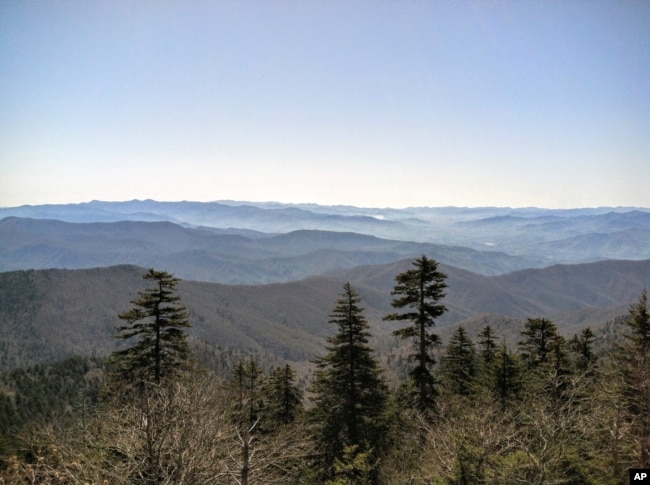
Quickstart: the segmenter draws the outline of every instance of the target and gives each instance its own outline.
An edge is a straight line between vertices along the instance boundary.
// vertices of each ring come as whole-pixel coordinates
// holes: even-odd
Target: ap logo
[[[650,469],[630,469],[630,484],[650,484]]]

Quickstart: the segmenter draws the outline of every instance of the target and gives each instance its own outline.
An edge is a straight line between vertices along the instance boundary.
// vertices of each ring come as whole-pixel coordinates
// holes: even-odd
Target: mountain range
[[[112,335],[120,314],[146,285],[141,276],[147,267],[166,270],[183,279],[178,291],[191,312],[193,345],[208,354],[227,347],[263,353],[270,358],[306,362],[322,351],[325,337],[333,331],[327,317],[346,280],[361,294],[376,343],[387,353],[400,344],[391,335],[394,325],[381,319],[392,310],[390,304],[395,275],[408,269],[413,259],[423,254],[440,262],[447,277],[446,313],[437,324],[443,340],[461,323],[473,336],[488,323],[513,344],[526,318],[543,316],[552,319],[566,336],[588,325],[596,327],[627,313],[628,307],[650,283],[650,210],[642,208],[603,208],[566,210],[490,208],[438,208],[376,209],[306,204],[219,202],[158,202],[150,200],[0,208],[0,370],[81,354],[104,356],[117,347]]]
[[[486,275],[496,275],[527,268],[539,268],[558,263],[578,263],[611,259],[641,260],[650,258],[650,210],[635,208],[607,208],[566,210],[491,208],[453,208],[368,209],[345,206],[294,205],[271,203],[261,204],[229,202],[159,202],[147,200],[0,208],[0,271],[39,268],[85,268],[126,263],[142,266],[165,267],[184,278],[235,284],[260,284],[292,281],[312,275],[363,264],[381,264],[424,254],[445,263]]]
[[[8,217],[0,221],[0,270],[61,268],[78,269],[127,263],[147,267],[163,267],[182,278],[234,284],[261,284],[292,281],[334,270],[365,264],[381,264],[424,254],[432,258],[489,275],[534,266],[534,262],[520,256],[510,256],[504,253],[426,243],[388,240],[357,233],[314,230],[298,230],[279,235],[259,234],[249,235],[226,233],[206,227],[195,228],[185,227],[169,222],[146,222],[126,221],[107,223],[72,223],[53,220],[31,219]]]

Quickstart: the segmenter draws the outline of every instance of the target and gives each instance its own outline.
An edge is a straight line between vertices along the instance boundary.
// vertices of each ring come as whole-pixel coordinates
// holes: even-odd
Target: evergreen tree
[[[326,481],[325,485],[369,485],[373,483],[373,472],[378,463],[369,463],[371,453],[367,451],[358,451],[358,445],[345,446],[342,459],[336,458],[334,466],[334,479]]]
[[[579,371],[584,372],[590,371],[596,361],[596,357],[592,349],[595,339],[595,335],[588,326],[579,333],[581,334],[575,334],[569,343],[570,350],[576,354],[576,367]]]
[[[232,402],[234,407],[232,411],[233,419],[237,425],[241,429],[254,427],[259,418],[262,405],[261,391],[262,385],[262,371],[257,362],[253,357],[247,361],[241,360],[236,365],[228,385],[228,389],[232,397]]]
[[[522,357],[527,367],[528,373],[526,381],[526,391],[534,397],[542,392],[555,402],[555,409],[559,409],[560,400],[564,400],[566,390],[570,389],[571,366],[566,350],[566,340],[558,334],[556,326],[549,320],[542,318],[528,319],[521,334],[526,339],[518,343]]]
[[[263,387],[265,417],[269,427],[286,425],[292,423],[297,417],[300,412],[302,404],[302,392],[295,384],[295,373],[288,363],[283,367],[279,367],[272,370]]]
[[[473,342],[463,327],[459,326],[457,330],[452,334],[451,338],[441,362],[441,371],[445,379],[447,388],[456,394],[467,396],[471,394],[474,381],[476,374],[476,356],[475,347]]]
[[[486,325],[481,331],[479,335],[479,341],[478,341],[483,367],[489,367],[492,363],[495,357],[497,346],[496,341],[497,337],[495,335],[493,330],[490,325]]]
[[[570,377],[572,373],[571,365],[566,350],[566,340],[560,334],[555,334],[551,341],[551,348],[548,365],[550,366],[550,371],[547,380],[547,384],[550,395],[557,401],[563,398],[566,390],[570,388]]]
[[[628,342],[628,347],[642,355],[647,356],[650,352],[650,316],[647,305],[647,290],[643,289],[638,301],[630,309],[630,314],[627,323],[629,331],[625,334],[625,338]]]
[[[250,476],[252,455],[254,455],[253,442],[259,429],[261,401],[260,397],[261,377],[261,370],[255,359],[251,358],[246,363],[240,360],[236,367],[230,380],[229,389],[232,395],[232,400],[234,407],[232,411],[232,418],[235,424],[238,444],[240,451],[240,460],[237,464],[238,468],[237,473],[233,475],[241,485],[248,485]]]
[[[530,368],[546,363],[554,347],[554,341],[557,336],[557,330],[555,325],[549,320],[542,318],[529,319],[529,318],[521,335],[526,338],[519,343],[520,352],[524,360]]]
[[[114,367],[114,375],[123,383],[139,383],[152,382],[159,385],[164,379],[171,379],[188,366],[189,348],[184,329],[190,327],[187,309],[180,303],[180,298],[176,293],[176,287],[179,280],[167,272],[150,269],[143,275],[144,279],[152,281],[154,285],[139,294],[139,298],[132,300],[133,308],[119,315],[120,319],[126,321],[125,325],[117,327],[117,338],[123,340],[137,339],[134,345],[123,350],[113,352],[111,361]]]
[[[630,428],[636,444],[635,457],[635,466],[645,467],[650,466],[650,316],[647,305],[647,291],[644,289],[636,304],[632,305],[627,323],[628,331],[624,336],[625,340],[621,350],[621,357],[623,380],[623,396],[632,424]]]
[[[318,365],[311,390],[314,394],[314,406],[311,412],[311,417],[316,429],[316,439],[321,452],[323,478],[331,480],[334,476],[334,463],[346,461],[346,449],[353,447],[357,453],[368,453],[370,462],[374,462],[373,458],[381,447],[387,398],[387,388],[380,368],[368,343],[369,335],[368,324],[359,305],[360,297],[347,282],[330,316],[330,322],[338,326],[338,332],[328,339],[327,354],[314,362]]]
[[[496,350],[492,368],[493,382],[492,390],[494,394],[500,402],[502,408],[505,408],[512,399],[518,396],[521,390],[521,383],[522,374],[518,356],[511,353],[507,348],[505,340]]]
[[[181,382],[184,371],[190,369],[189,348],[185,331],[190,325],[186,308],[180,304],[180,297],[175,293],[179,280],[167,272],[150,269],[142,277],[153,282],[151,287],[139,293],[139,297],[131,301],[134,307],[118,316],[127,323],[117,327],[117,338],[121,340],[137,339],[131,347],[114,352],[110,357],[111,371],[108,389],[119,403],[118,407],[126,410],[132,407],[141,415],[143,446],[137,457],[143,468],[133,472],[141,476],[144,483],[162,483],[170,465],[170,457],[163,453],[162,446],[169,426],[170,412],[169,403],[173,401],[176,390],[171,384]]]
[[[416,267],[395,276],[396,284],[391,294],[397,296],[391,303],[394,308],[407,309],[406,313],[395,313],[385,316],[386,320],[408,321],[413,322],[411,326],[395,330],[394,334],[404,338],[413,338],[415,345],[415,351],[414,356],[417,362],[416,367],[409,373],[417,391],[415,402],[417,408],[424,410],[431,408],[435,403],[436,392],[435,385],[435,379],[431,369],[435,362],[432,352],[433,347],[439,344],[440,340],[438,335],[430,332],[430,328],[435,324],[435,319],[439,317],[447,310],[445,306],[439,302],[445,295],[444,290],[447,286],[444,281],[447,276],[438,270],[438,263],[423,255],[412,263]]]

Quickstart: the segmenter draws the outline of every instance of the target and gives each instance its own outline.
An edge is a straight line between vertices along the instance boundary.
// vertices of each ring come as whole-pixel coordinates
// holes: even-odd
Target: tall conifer
[[[153,286],[140,293],[137,299],[132,300],[133,308],[118,316],[127,324],[117,327],[117,339],[128,341],[136,339],[133,345],[125,349],[114,352],[111,359],[114,367],[114,375],[124,383],[135,383],[150,382],[156,384],[176,376],[187,367],[189,356],[189,347],[184,330],[190,326],[187,309],[180,302],[180,298],[176,293],[176,287],[180,280],[167,272],[150,269],[142,277],[152,282]]]
[[[452,392],[464,396],[469,396],[472,392],[477,369],[477,364],[475,347],[473,342],[463,327],[459,326],[453,333],[447,346],[441,362],[441,371],[444,376],[446,387]]]
[[[302,393],[295,383],[295,373],[288,363],[284,366],[273,369],[263,386],[264,406],[267,427],[287,425],[293,422],[297,417],[301,410],[302,404]]]
[[[356,453],[367,453],[371,463],[381,447],[384,430],[384,418],[387,396],[387,389],[382,372],[368,342],[370,335],[357,292],[346,282],[342,295],[331,313],[329,322],[337,326],[338,332],[328,339],[327,354],[315,361],[318,367],[315,373],[312,388],[314,404],[311,416],[316,432],[316,438],[321,451],[321,462],[324,478],[333,478],[335,461],[347,460],[345,453],[353,447]]]
[[[631,429],[636,445],[634,466],[643,467],[650,466],[650,315],[647,304],[647,291],[644,289],[636,303],[630,307],[629,317],[627,321],[628,331],[625,335],[625,342],[622,347],[621,358],[623,381],[623,391],[624,399],[632,424]]]
[[[413,262],[414,269],[410,269],[395,276],[396,284],[391,294],[395,296],[391,304],[395,308],[407,310],[403,313],[393,313],[386,316],[384,320],[410,321],[411,325],[394,331],[394,334],[406,339],[410,338],[414,340],[415,347],[413,356],[417,363],[416,367],[409,373],[417,391],[415,398],[415,406],[421,410],[426,410],[434,405],[436,396],[435,379],[431,368],[436,362],[432,354],[432,349],[440,343],[439,335],[431,332],[430,328],[434,326],[436,318],[440,317],[447,309],[440,301],[445,295],[444,289],[448,286],[444,281],[447,275],[438,270],[438,262],[423,255]]]
[[[543,318],[529,318],[525,324],[525,328],[520,334],[525,338],[519,344],[521,354],[524,360],[531,369],[541,364],[548,362],[552,352],[556,346],[557,328],[550,320]]]

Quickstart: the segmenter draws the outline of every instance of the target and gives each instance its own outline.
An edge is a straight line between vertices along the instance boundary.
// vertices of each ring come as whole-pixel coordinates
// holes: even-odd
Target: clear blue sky
[[[155,1],[151,0],[35,1],[0,1],[0,206],[143,198],[163,200],[239,200],[349,204],[368,207],[441,206],[513,206],[572,207],[633,205],[650,207],[650,1],[486,1]]]

